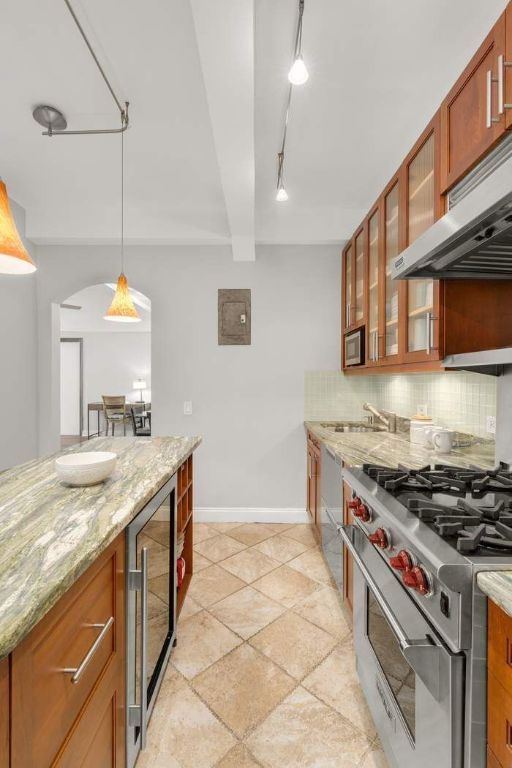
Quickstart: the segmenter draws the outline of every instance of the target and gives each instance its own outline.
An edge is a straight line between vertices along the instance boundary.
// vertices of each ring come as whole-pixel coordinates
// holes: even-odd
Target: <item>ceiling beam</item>
[[[217,157],[231,235],[233,258],[238,261],[255,261],[255,160],[254,125],[254,0],[190,0]]]

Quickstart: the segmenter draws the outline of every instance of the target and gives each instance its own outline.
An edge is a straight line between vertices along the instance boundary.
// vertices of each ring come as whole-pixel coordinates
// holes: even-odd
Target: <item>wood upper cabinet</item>
[[[505,64],[507,53],[507,25],[512,23],[507,17],[512,11],[507,10],[499,19],[443,102],[441,109],[442,137],[441,192],[445,192],[464,176],[500,138],[511,124],[512,116],[505,109],[504,104],[510,102],[512,73],[508,73]]]
[[[353,247],[351,242],[344,251],[343,258],[343,281],[344,303],[343,323],[345,331],[353,328],[353,309],[354,283],[354,278],[355,272],[354,268]]]
[[[355,327],[359,327],[364,321],[365,317],[365,273],[366,269],[365,256],[366,245],[365,238],[364,229],[361,229],[356,235],[354,241],[354,262],[355,266],[354,273],[354,321]]]
[[[440,191],[440,113],[438,113],[425,130],[403,163],[400,173],[403,195],[402,241],[404,247],[409,246],[429,228],[444,212],[444,201]],[[439,360],[441,353],[441,335],[443,319],[439,281],[427,279],[405,281],[403,292],[403,304],[401,308],[400,325],[403,331],[401,339],[403,344],[402,355],[404,363]]]

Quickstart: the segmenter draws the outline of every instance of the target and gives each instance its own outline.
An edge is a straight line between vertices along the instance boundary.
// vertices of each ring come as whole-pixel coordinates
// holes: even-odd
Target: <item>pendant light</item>
[[[299,15],[294,56],[294,61],[288,75],[289,82],[293,85],[301,85],[307,82],[309,74],[302,56],[302,23],[304,8],[304,0],[299,0]]]
[[[25,248],[17,229],[10,206],[6,188],[4,182],[0,180],[0,273],[20,275],[32,273],[37,269],[31,257]]]
[[[121,272],[118,278],[116,288],[112,302],[104,317],[105,320],[120,322],[139,322],[141,319],[135,307],[132,299],[130,293],[127,279],[124,273],[124,132],[121,132]]]
[[[278,155],[278,178],[277,183],[276,202],[286,202],[288,199],[288,194],[284,186],[283,177],[284,151],[284,145],[282,150]]]

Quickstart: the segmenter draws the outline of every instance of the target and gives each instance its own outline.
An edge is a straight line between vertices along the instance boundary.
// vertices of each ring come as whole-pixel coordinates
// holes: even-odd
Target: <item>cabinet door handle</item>
[[[492,71],[488,69],[486,76],[486,126],[489,130],[494,123],[498,123],[501,119],[498,117],[494,117],[492,114],[492,83],[499,83],[501,77],[495,78],[492,75]]]
[[[503,114],[505,110],[512,109],[512,103],[505,103],[505,90],[506,76],[505,69],[512,67],[512,62],[506,61],[504,55],[500,54],[498,57],[498,114]]]
[[[72,674],[71,683],[76,684],[80,681],[81,676],[91,661],[114,622],[114,617],[112,616],[103,624],[97,624],[87,625],[96,628],[101,628],[101,631],[91,646],[87,653],[78,667],[74,668],[64,668],[62,671],[67,674]]]

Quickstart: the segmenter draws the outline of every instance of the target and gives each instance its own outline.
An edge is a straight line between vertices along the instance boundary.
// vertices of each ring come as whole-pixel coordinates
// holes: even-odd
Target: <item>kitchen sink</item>
[[[348,421],[344,422],[336,422],[322,423],[320,427],[338,433],[347,432],[345,433],[376,432],[386,431],[385,427],[382,426],[372,425],[366,422]]]

